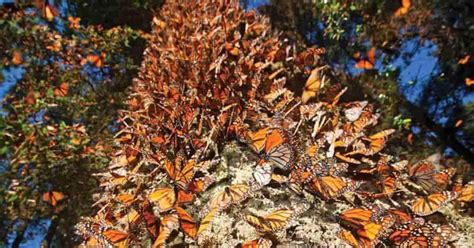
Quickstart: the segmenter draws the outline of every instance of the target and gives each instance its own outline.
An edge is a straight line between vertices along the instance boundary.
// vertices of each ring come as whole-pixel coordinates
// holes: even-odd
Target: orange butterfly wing
[[[170,160],[165,160],[164,167],[170,178],[175,182],[178,187],[184,190],[186,190],[189,184],[192,180],[194,176],[194,172],[195,162],[194,160],[182,161],[183,158],[177,157],[174,164],[169,161]]]
[[[185,204],[192,203],[194,200],[194,196],[192,192],[186,192],[182,190],[178,190],[177,195],[177,204]]]
[[[149,195],[148,197],[150,201],[156,202],[156,203],[158,207],[161,212],[167,211],[174,207],[174,206],[176,202],[176,194],[173,188],[158,188]]]
[[[241,245],[242,248],[270,248],[272,245],[272,241],[268,239],[263,238],[259,238],[259,239],[252,240],[243,242]]]
[[[112,243],[114,244],[124,240],[128,237],[128,234],[123,232],[111,229],[106,231],[105,231],[101,234],[103,235]]]
[[[354,208],[356,209],[351,209],[347,210],[340,214],[340,217],[344,224],[345,224],[354,228],[359,228],[364,225],[369,223],[372,222],[373,213],[371,210],[359,208]]]
[[[179,207],[175,208],[178,214],[179,218],[180,226],[184,233],[193,239],[196,239],[197,235],[197,227],[196,223],[190,214],[186,212],[183,208]]]
[[[60,192],[54,191],[51,191],[44,193],[42,197],[43,201],[47,202],[49,204],[52,206],[57,206],[58,202],[59,202],[65,198],[63,194]]]
[[[310,189],[320,194],[327,199],[332,199],[336,198],[340,196],[347,191],[355,189],[359,187],[359,183],[350,179],[341,177],[333,176],[325,176],[321,177],[315,177],[311,180]]]
[[[225,187],[223,191],[215,195],[208,203],[209,210],[210,209],[214,209],[215,208],[221,210],[226,208],[230,205],[239,203],[248,197],[249,186],[245,184],[237,184],[229,186]]]
[[[426,197],[421,197],[415,200],[410,209],[416,214],[420,216],[425,216],[430,215],[438,210],[446,204],[453,200],[457,197],[458,193],[447,191],[436,193],[430,195]]]
[[[142,213],[141,213],[145,223],[146,227],[147,230],[152,237],[155,238],[158,236],[159,226],[158,220],[154,215],[151,203],[147,200],[145,200],[142,205],[141,209]]]
[[[257,153],[260,153],[264,148],[267,134],[269,130],[268,126],[267,128],[263,128],[255,132],[247,132],[247,137],[250,143],[251,148]]]
[[[360,69],[370,70],[374,68],[374,67],[373,63],[367,60],[361,60],[356,63],[355,68]]]
[[[474,181],[472,181],[470,182],[461,188],[459,196],[457,199],[457,201],[466,202],[470,202],[474,200]]]

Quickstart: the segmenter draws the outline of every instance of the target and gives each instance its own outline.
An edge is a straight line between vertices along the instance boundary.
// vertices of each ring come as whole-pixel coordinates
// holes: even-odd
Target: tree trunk
[[[25,232],[28,226],[29,226],[29,222],[26,222],[22,221],[23,223],[16,232],[16,236],[12,244],[12,248],[18,248],[22,242],[23,241]]]
[[[57,227],[59,223],[59,217],[55,215],[51,219],[51,224],[50,224],[44,239],[41,245],[44,248],[51,247],[52,242],[54,237],[56,233]]]

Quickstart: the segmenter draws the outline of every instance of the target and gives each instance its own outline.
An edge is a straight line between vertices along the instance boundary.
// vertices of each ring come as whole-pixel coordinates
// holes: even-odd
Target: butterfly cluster
[[[290,227],[313,206],[345,200],[361,206],[342,213],[339,219],[345,230],[338,235],[352,245],[366,247],[385,242],[401,246],[424,239],[431,244],[448,244],[452,227],[424,221],[421,216],[430,215],[452,201],[472,202],[472,184],[453,188],[450,182],[455,170],[440,170],[426,162],[409,164],[381,153],[394,129],[372,132],[379,116],[367,101],[345,102],[340,101],[347,89],[337,85],[329,86],[319,59],[324,49],[312,48],[300,53],[287,41],[271,30],[267,19],[252,11],[246,13],[238,5],[238,1],[169,1],[161,8],[160,16],[153,19],[154,27],[139,75],[135,80],[127,103],[129,107],[121,113],[121,128],[117,135],[117,147],[107,171],[98,175],[103,191],[96,201],[97,213],[92,217],[85,217],[77,228],[87,246],[146,246],[159,247],[188,244],[206,246],[221,246],[215,238],[216,220],[232,215],[228,225],[252,226],[253,239],[241,238],[236,231],[227,231],[239,242],[230,244],[245,247],[270,247],[283,241]],[[235,143],[253,159],[250,176],[240,181],[228,173],[235,165],[227,162],[220,154],[228,143]],[[273,205],[272,209],[246,208],[250,202],[266,202]],[[285,192],[285,198],[274,200],[273,189]],[[409,204],[405,196],[413,198],[414,202]],[[306,78],[302,83],[297,78]]]

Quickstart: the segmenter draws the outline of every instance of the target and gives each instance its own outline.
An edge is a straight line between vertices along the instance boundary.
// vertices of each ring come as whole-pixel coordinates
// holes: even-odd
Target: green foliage
[[[130,28],[120,28],[104,29],[100,27],[67,27],[69,22],[60,20],[66,27],[63,33],[55,31],[53,24],[47,23],[36,14],[19,11],[14,13],[1,12],[0,23],[0,64],[5,68],[22,68],[24,72],[22,78],[6,97],[3,103],[5,115],[0,117],[0,159],[3,169],[0,174],[0,205],[2,209],[2,229],[0,233],[4,235],[13,229],[12,224],[17,223],[24,227],[33,219],[53,217],[58,220],[61,234],[70,234],[71,229],[78,217],[88,213],[92,201],[91,194],[96,190],[97,184],[91,175],[96,172],[108,162],[107,156],[112,138],[116,111],[122,104],[125,89],[129,84],[136,69],[132,59],[126,56],[129,43],[136,41],[140,37],[140,33]],[[66,198],[56,206],[43,200],[43,194],[49,191],[61,192]]]

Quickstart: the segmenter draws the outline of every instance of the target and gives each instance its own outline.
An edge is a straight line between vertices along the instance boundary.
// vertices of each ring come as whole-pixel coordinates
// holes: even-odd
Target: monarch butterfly
[[[416,247],[445,247],[451,240],[455,233],[453,228],[448,225],[441,225],[441,226],[433,224],[425,223],[423,221],[416,220],[403,224],[399,226],[389,235],[388,239],[394,244],[398,247],[405,247],[409,248]]]
[[[381,221],[380,220],[383,214],[383,210],[378,207],[375,206],[370,209],[359,208],[349,209],[343,212],[339,216],[343,224],[353,228],[359,228],[364,225],[369,223]]]
[[[265,143],[267,135],[267,134],[270,129],[269,127],[268,127],[257,130],[258,131],[254,132],[248,131],[246,134],[250,144],[250,146],[254,152],[256,152],[258,155],[263,150]]]
[[[272,244],[272,241],[268,239],[262,238],[258,238],[260,239],[249,240],[251,241],[246,241],[241,244],[241,248],[271,248]]]
[[[390,129],[382,131],[370,136],[369,139],[371,140],[370,147],[370,151],[369,155],[372,155],[382,150],[387,140],[387,137],[395,132],[395,129]]]
[[[419,185],[425,190],[429,192],[433,192],[443,190],[446,188],[450,181],[451,177],[455,174],[456,170],[453,168],[449,168],[440,172],[437,172],[434,164],[425,160],[423,160],[408,167],[409,179],[415,183]]]
[[[458,198],[455,200],[462,202],[470,202],[474,200],[474,181],[470,181],[470,182],[463,186],[460,190]]]
[[[52,5],[49,2],[49,0],[45,0],[43,3],[42,10],[42,14],[44,18],[50,22],[54,20],[55,17],[59,15],[59,13],[57,9]]]
[[[465,55],[464,57],[458,60],[458,64],[462,64],[461,65],[468,63],[466,62],[469,62],[470,58],[470,55]]]
[[[196,239],[197,233],[197,227],[196,223],[191,215],[182,208],[180,207],[176,207],[175,209],[178,215],[179,219],[180,227],[184,233],[188,236],[193,239]]]
[[[161,247],[165,247],[166,241],[169,236],[173,230],[175,230],[179,228],[179,219],[178,214],[174,213],[172,214],[168,214],[166,215],[161,219],[160,226],[159,234],[154,243],[152,247],[155,248]]]
[[[470,86],[474,85],[474,79],[472,78],[470,78],[466,77],[465,80],[465,84],[466,86]]]
[[[311,159],[310,161],[314,164],[310,168],[311,174],[314,176],[337,176],[343,173],[347,172],[348,166],[350,166],[346,163],[337,163],[335,159],[331,158],[327,158],[329,159],[319,159],[316,161]]]
[[[112,229],[111,229],[104,231],[102,234],[110,243],[115,244],[120,242],[124,240],[128,237],[128,234],[124,232]]]
[[[87,56],[87,62],[92,63],[95,67],[100,68],[102,68],[104,65],[104,59],[106,58],[106,54],[105,52],[101,52],[100,55],[96,54],[91,54]]]
[[[189,191],[196,193],[200,193],[205,191],[208,187],[214,183],[216,181],[210,176],[203,176],[205,177],[194,178],[188,186]]]
[[[290,187],[295,193],[300,194],[302,193],[302,185],[310,180],[313,176],[313,174],[310,168],[310,164],[309,166],[306,161],[302,163],[298,163],[296,167],[295,165],[290,172],[289,178],[288,182]]]
[[[355,68],[360,69],[370,70],[374,68],[375,60],[375,54],[376,50],[373,46],[368,52],[367,50],[366,57],[368,59],[361,59],[356,63]]]
[[[361,164],[361,161],[358,160],[347,156],[345,155],[343,155],[338,152],[336,152],[335,156],[339,159],[345,162],[353,164]]]
[[[263,159],[270,162],[279,167],[283,169],[288,169],[291,165],[295,157],[295,152],[291,146],[289,140],[288,134],[280,129],[272,129],[267,135],[266,139],[264,143],[264,148],[263,150],[264,154]]]
[[[310,99],[315,97],[318,93],[322,84],[324,84],[325,79],[324,76],[322,78],[320,71],[325,67],[319,67],[312,70],[309,77],[308,78],[303,89],[302,98],[302,102],[303,104],[307,103]]]
[[[272,172],[273,172],[272,168],[270,164],[265,162],[261,165],[258,165],[255,170],[252,174],[255,181],[258,185],[263,186],[269,184],[272,179]]]
[[[323,103],[321,102],[316,102],[318,103],[314,103],[302,105],[300,107],[300,115],[306,120],[310,120],[314,118],[323,105]]]
[[[375,206],[371,209],[366,209],[360,208],[350,209],[343,212],[340,216],[342,223],[347,226],[351,228],[357,235],[360,239],[357,243],[362,243],[366,245],[375,246],[379,241],[379,240],[385,236],[387,231],[395,222],[394,218],[389,215],[385,215],[385,211],[378,207]],[[353,242],[354,240],[350,241]]]
[[[436,193],[429,195],[425,197],[420,197],[416,199],[413,203],[411,207],[412,212],[420,216],[425,216],[430,215],[435,212],[448,203],[458,197],[458,193],[449,191],[444,191],[442,192]]]
[[[234,184],[236,185],[226,186],[223,191],[217,194],[212,198],[209,200],[208,205],[209,209],[213,209],[216,208],[220,210],[226,209],[229,205],[233,204],[237,204],[246,199],[248,195],[249,191],[249,186],[245,184]]]
[[[345,128],[344,126],[344,131],[356,134],[362,132],[365,128],[366,127],[370,125],[376,124],[377,122],[378,117],[372,113],[372,111],[370,105],[366,106],[366,110],[362,111],[362,112],[359,118],[355,121],[351,123],[346,123]]]
[[[49,191],[45,193],[43,193],[42,197],[43,201],[44,201],[54,207],[58,205],[58,203],[59,203],[65,199],[65,197],[63,193],[55,191]]]
[[[23,54],[19,51],[14,51],[12,55],[12,57],[11,62],[15,65],[17,66],[22,64],[24,62],[23,58]]]
[[[324,176],[322,177],[315,177],[309,182],[309,186],[310,190],[319,194],[326,199],[332,199],[340,197],[343,194],[348,191],[357,189],[360,185],[360,183],[348,178],[346,178],[335,176]]]
[[[66,96],[68,92],[69,86],[67,83],[61,83],[58,87],[54,89],[54,94],[55,96],[64,97]]]
[[[176,190],[172,188],[157,188],[156,190],[149,194],[148,199],[151,201],[155,202],[160,212],[164,212],[169,210],[177,205],[189,203],[193,201],[194,197],[191,193],[187,193],[181,190]]]
[[[353,122],[360,118],[361,113],[362,115],[362,110],[367,106],[368,102],[369,101],[357,101],[355,102],[351,102],[346,104],[344,107],[347,107],[343,110],[344,114],[344,115],[349,122]]]
[[[401,0],[401,7],[396,10],[395,15],[397,17],[399,17],[407,13],[409,8],[410,8],[411,4],[411,0]]]
[[[347,156],[357,154],[362,154],[368,156],[373,155],[379,152],[384,148],[385,144],[387,141],[387,137],[395,132],[395,129],[388,129],[375,134],[369,137],[370,141],[371,141],[370,146],[369,148],[357,149],[353,151],[346,154],[344,155]]]
[[[116,196],[116,200],[123,204],[129,205],[135,201],[136,199],[134,195],[125,193],[123,193]]]
[[[287,209],[280,209],[272,212],[262,217],[250,214],[245,215],[244,218],[248,223],[256,228],[258,232],[265,233],[269,233],[283,229],[287,225],[290,218],[293,214],[293,210]]]
[[[105,230],[96,223],[85,222],[77,226],[78,231],[85,236],[84,238],[85,242],[84,244],[88,247],[109,247],[111,246],[126,247],[128,243],[128,234],[122,231],[117,230],[109,228]]]
[[[159,226],[159,222],[158,218],[154,215],[151,203],[147,200],[145,200],[141,205],[141,215],[145,223],[145,226],[149,234],[154,238],[158,237]]]
[[[198,235],[204,232],[209,226],[214,218],[214,217],[217,213],[219,209],[215,208],[213,209],[211,209],[202,219],[200,223],[199,229],[198,229],[197,233]]]
[[[342,230],[337,233],[337,237],[338,237],[344,241],[351,246],[354,247],[358,248],[361,247],[365,248],[370,247],[374,247],[374,243],[373,245],[369,240],[366,240],[361,238],[359,239],[355,237],[352,233],[352,232],[346,230]]]
[[[416,233],[413,231],[418,230],[423,225],[424,221],[423,220],[421,224],[417,222],[419,221],[415,220],[400,225],[389,235],[388,239],[394,244],[398,247],[400,247],[406,240],[416,238],[416,236],[421,236],[421,233]]]
[[[82,235],[84,242],[80,245],[84,246],[89,247],[104,247],[111,246],[111,245],[103,235],[95,230],[93,228],[90,223],[81,223],[76,226],[78,233]]]
[[[79,29],[80,27],[80,22],[81,18],[77,17],[68,16],[69,26],[70,29]]]
[[[194,176],[194,167],[196,163],[195,160],[190,160],[186,161],[182,155],[178,154],[176,158],[174,163],[172,163],[168,160],[165,160],[164,165],[165,170],[169,176],[180,189],[187,190],[189,184],[192,180]]]
[[[394,218],[395,224],[399,225],[400,224],[406,223],[413,220],[410,214],[401,210],[393,208],[391,208],[386,211],[388,214]]]
[[[378,199],[386,197],[387,197],[391,198],[398,186],[398,181],[397,177],[393,176],[380,176],[380,180],[376,182],[376,185],[380,188],[382,192],[380,193],[364,192],[360,192],[363,196],[367,196],[371,198],[372,199]]]

